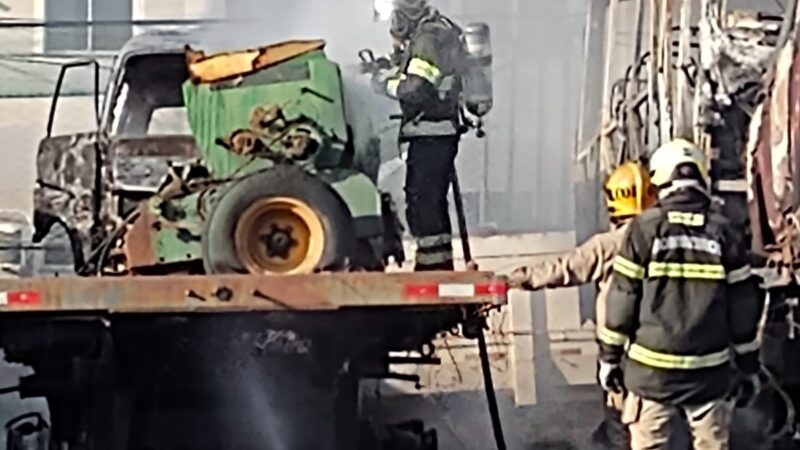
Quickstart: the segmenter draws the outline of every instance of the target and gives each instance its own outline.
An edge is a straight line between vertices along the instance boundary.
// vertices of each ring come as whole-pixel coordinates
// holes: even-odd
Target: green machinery
[[[345,117],[341,76],[338,66],[324,56],[324,41],[292,41],[252,50],[208,56],[187,47],[186,58],[189,78],[183,85],[183,100],[201,158],[172,171],[154,196],[141,203],[136,212],[129,216],[100,263],[106,270],[139,274],[176,272],[205,273],[310,273],[327,270],[381,270],[390,257],[403,261],[400,228],[388,196],[382,196],[373,180],[354,166],[353,139]]]

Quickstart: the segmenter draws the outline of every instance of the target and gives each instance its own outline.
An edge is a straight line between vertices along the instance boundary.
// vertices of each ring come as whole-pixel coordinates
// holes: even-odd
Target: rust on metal
[[[748,173],[750,185],[749,213],[753,230],[753,245],[755,253],[768,254],[776,262],[790,266],[794,265],[796,250],[790,249],[794,244],[795,227],[791,224],[794,219],[785,213],[791,211],[794,193],[791,184],[793,177],[792,157],[795,153],[797,131],[793,128],[798,123],[798,83],[800,79],[797,68],[798,56],[793,45],[787,45],[779,54],[774,71],[774,82],[764,101],[756,108],[750,127],[750,135],[747,147],[748,155]]]
[[[158,218],[153,215],[147,203],[142,203],[139,207],[139,213],[137,218],[132,224],[125,234],[124,239],[123,250],[128,268],[145,267],[155,265],[157,261],[154,249],[154,245],[155,229]]]
[[[196,143],[192,136],[175,135],[171,136],[160,135],[155,137],[120,138],[113,140],[110,147],[112,155],[117,158],[134,157],[154,156],[163,157],[172,156],[184,159],[198,158],[201,156]]]
[[[327,273],[308,275],[267,276],[261,275],[180,275],[137,277],[110,277],[96,278],[68,277],[17,279],[0,279],[0,297],[14,295],[36,296],[37,302],[19,304],[5,303],[0,309],[4,313],[19,312],[189,313],[299,310],[297,311],[321,311],[345,308],[448,306],[471,305],[501,305],[506,303],[506,286],[504,281],[487,272],[428,272],[424,273]],[[477,289],[474,296],[412,296],[406,294],[408,285],[492,285],[497,289],[487,291]]]
[[[190,79],[195,83],[211,83],[245,75],[274,66],[295,57],[315,50],[319,50],[325,47],[325,40],[294,40],[242,51],[221,53],[208,56],[203,52],[186,47],[186,58]]]

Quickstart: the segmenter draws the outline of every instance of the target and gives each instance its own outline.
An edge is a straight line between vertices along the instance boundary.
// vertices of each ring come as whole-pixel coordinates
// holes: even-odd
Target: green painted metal
[[[203,193],[199,192],[194,194],[165,201],[158,198],[152,199],[147,203],[151,213],[159,218],[159,224],[154,234],[152,243],[155,256],[159,264],[166,264],[201,259],[201,237],[204,226],[201,214],[199,210],[202,204],[200,200]]]
[[[338,65],[327,59],[323,51],[313,51],[277,65],[231,81],[196,85],[189,81],[184,84],[183,91],[190,125],[206,164],[214,177],[222,178],[245,172],[251,172],[264,168],[269,163],[234,154],[216,143],[217,139],[228,136],[235,130],[249,127],[252,112],[256,107],[280,106],[287,120],[293,120],[303,116],[310,118],[331,138],[332,143],[320,150],[314,161],[317,168],[335,167],[340,164],[347,136],[347,127],[343,108],[341,76]]]
[[[380,194],[377,187],[368,176],[360,172],[353,170],[340,169],[342,170],[325,170],[318,173],[318,176],[330,186],[340,197],[348,207],[352,217],[355,219],[367,218],[371,217],[380,218],[381,214]]]
[[[277,65],[240,78],[215,83],[195,84],[188,80],[182,87],[190,124],[204,163],[214,178],[221,181],[227,179],[223,184],[188,196],[167,201],[151,200],[149,207],[162,225],[153,233],[153,250],[159,264],[168,264],[201,258],[201,239],[204,219],[226,187],[244,177],[273,166],[274,153],[266,156],[242,156],[218,144],[218,140],[227,138],[236,130],[251,129],[251,117],[256,108],[280,107],[287,123],[303,117],[312,120],[315,127],[324,134],[323,145],[309,160],[295,162],[330,186],[340,196],[356,223],[381,224],[381,212],[380,192],[372,179],[362,171],[347,166],[347,159],[343,157],[348,137],[348,128],[344,113],[342,83],[338,65],[327,59],[322,50],[310,52]],[[378,228],[355,227],[359,238],[373,236]]]

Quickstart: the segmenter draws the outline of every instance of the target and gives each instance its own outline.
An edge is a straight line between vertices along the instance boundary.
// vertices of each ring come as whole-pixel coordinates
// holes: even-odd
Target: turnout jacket
[[[624,362],[625,385],[628,390],[648,399],[673,404],[698,404],[722,398],[728,394],[735,364],[742,371],[753,373],[759,369],[757,331],[763,305],[757,285],[751,274],[749,249],[745,240],[717,210],[706,193],[688,186],[662,198],[657,205],[638,216],[630,225],[614,263],[614,275],[608,299],[606,321],[598,332],[602,360],[612,363]]]
[[[402,120],[400,135],[401,139],[436,136],[451,136],[459,134],[459,115],[461,87],[461,75],[465,61],[465,54],[461,38],[461,30],[447,18],[437,13],[421,22],[410,40],[398,75],[388,80],[386,87],[387,93],[400,101]]]
[[[612,230],[595,235],[573,250],[557,257],[543,259],[527,267],[527,279],[523,287],[532,290],[577,286],[593,282],[597,283],[597,297],[595,307],[597,325],[605,324],[605,316],[606,304],[613,271],[613,263],[624,237],[627,224]]]

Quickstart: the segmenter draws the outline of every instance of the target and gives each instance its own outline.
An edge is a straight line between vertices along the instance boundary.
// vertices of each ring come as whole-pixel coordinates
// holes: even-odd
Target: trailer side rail
[[[273,276],[233,275],[185,275],[93,278],[65,277],[19,279],[0,279],[0,312],[81,312],[98,311],[112,313],[188,313],[298,310],[296,311],[324,311],[345,308],[480,305],[498,306],[506,303],[507,283],[489,272],[427,272],[423,273],[331,273],[307,275]]]

